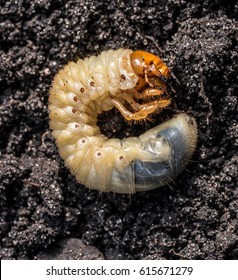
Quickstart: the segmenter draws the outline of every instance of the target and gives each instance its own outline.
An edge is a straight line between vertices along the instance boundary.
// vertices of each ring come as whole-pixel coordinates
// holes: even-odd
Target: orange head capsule
[[[130,55],[132,67],[136,74],[140,75],[155,76],[160,77],[161,75],[166,77],[166,78],[170,76],[170,71],[166,65],[159,57],[152,54],[148,52],[137,50],[139,51],[135,51]]]

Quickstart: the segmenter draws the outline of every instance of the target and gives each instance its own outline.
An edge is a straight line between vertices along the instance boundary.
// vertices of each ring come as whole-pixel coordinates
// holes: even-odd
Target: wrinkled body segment
[[[142,52],[142,72],[133,66],[133,51],[126,49],[104,51],[98,56],[92,56],[84,60],[80,59],[76,62],[70,62],[55,76],[50,93],[49,106],[50,126],[61,156],[64,160],[66,165],[79,182],[89,188],[107,192],[110,191],[118,193],[131,193],[153,189],[167,184],[183,171],[195,148],[197,137],[197,129],[195,120],[185,114],[180,114],[168,121],[146,132],[138,137],[131,137],[123,139],[109,139],[102,134],[97,124],[97,116],[103,111],[108,111],[115,106],[127,120],[140,120],[148,117],[148,115],[169,105],[170,101],[164,84],[158,77],[169,75],[169,71],[164,63],[156,56],[158,69],[153,65],[147,68],[147,61],[143,58],[148,53]],[[145,103],[137,102],[141,98]]]

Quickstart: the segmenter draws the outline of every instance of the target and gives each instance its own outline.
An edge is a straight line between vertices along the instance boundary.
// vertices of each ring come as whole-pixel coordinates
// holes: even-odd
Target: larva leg
[[[170,101],[171,100],[160,100],[154,101],[141,105],[141,110],[138,111],[133,113],[125,108],[118,100],[114,99],[112,99],[112,103],[121,113],[125,119],[130,120],[139,120],[144,119],[150,114],[154,112],[159,108],[163,108],[169,105]]]
[[[140,89],[140,85],[135,88],[130,90],[130,91],[135,98],[138,99],[146,99],[147,97],[160,95],[165,94],[167,94],[167,91],[165,83],[158,78],[156,77],[148,77],[150,82],[150,85],[152,85],[152,87],[144,89],[145,90],[139,91],[141,90],[137,88],[139,87]],[[147,84],[146,83],[144,79],[145,78],[141,78],[142,82],[141,80],[140,83],[143,84],[143,79],[145,84]]]
[[[124,92],[125,93],[121,93],[123,94],[121,95],[123,99],[125,99],[135,111],[138,111],[143,109],[143,105],[140,104],[133,99],[129,94]]]
[[[165,99],[156,101],[157,103],[157,109],[161,108],[165,108],[166,107],[171,103],[171,99]]]
[[[123,92],[121,96],[129,103],[132,108],[136,111],[144,110],[147,106],[151,106],[153,104],[158,108],[163,108],[168,106],[171,102],[171,100],[169,99],[163,99],[150,102],[142,104],[137,103],[127,92]],[[146,92],[146,96],[154,96],[158,95],[157,91],[160,91],[156,89],[148,89],[144,91]],[[163,94],[164,93],[159,93],[159,94]],[[136,93],[137,92],[138,91],[135,90]],[[136,94],[137,97],[137,93]]]
[[[142,92],[141,96],[142,94],[142,98],[145,98],[151,96],[156,96],[164,94],[164,90],[162,90],[154,88],[148,88],[150,89],[146,89]]]
[[[131,89],[130,92],[136,99],[146,99],[148,97],[154,96],[158,96],[163,94],[165,93],[164,90],[159,89],[155,88],[150,88],[146,89],[144,91],[140,92],[139,91],[135,89]]]

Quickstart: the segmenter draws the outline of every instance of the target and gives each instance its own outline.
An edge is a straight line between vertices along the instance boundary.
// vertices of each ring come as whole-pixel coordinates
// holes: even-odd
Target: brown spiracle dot
[[[125,74],[124,76],[122,73],[121,78],[122,80],[126,80]]]
[[[75,128],[79,128],[81,126],[79,124],[75,124]]]
[[[82,139],[81,142],[83,145],[86,141],[86,139]]]
[[[92,80],[90,83],[90,86],[94,87],[95,85],[95,84]]]
[[[102,155],[101,152],[97,152],[97,154],[95,154],[99,157]]]
[[[73,99],[76,103],[78,100],[78,99],[75,95]]]
[[[76,109],[73,108],[72,111],[74,113],[76,113]]]
[[[84,92],[84,88],[82,88],[84,87],[80,88],[80,92],[83,93]]]
[[[123,160],[123,156],[121,156],[120,155],[119,160]]]

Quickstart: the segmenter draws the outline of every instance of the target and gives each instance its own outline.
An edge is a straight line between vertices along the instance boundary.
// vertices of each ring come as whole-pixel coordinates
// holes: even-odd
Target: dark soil
[[[21,0],[17,1],[1,1],[0,40],[0,152],[0,234],[1,238],[0,259],[25,259],[46,258],[47,250],[66,246],[59,256],[50,254],[49,258],[70,258],[68,244],[76,244],[82,240],[84,244],[99,249],[105,259],[238,259],[238,125],[237,120],[238,26],[237,22],[238,8],[237,1],[209,0],[201,1],[168,0],[106,1]],[[186,111],[197,119],[199,132],[198,146],[189,166],[175,181],[173,186],[166,186],[156,190],[131,196],[91,191],[80,185],[64,166],[51,135],[47,109],[48,92],[54,75],[67,61],[121,47],[146,50],[159,55],[173,71],[180,83],[174,83],[174,101],[178,110]],[[114,110],[109,119],[110,124],[104,122],[108,117],[101,116],[100,129],[110,136],[123,137],[129,134],[137,134],[141,126],[128,126]],[[98,257],[103,258],[97,250]]]

